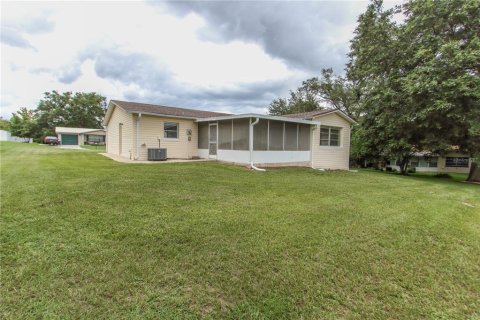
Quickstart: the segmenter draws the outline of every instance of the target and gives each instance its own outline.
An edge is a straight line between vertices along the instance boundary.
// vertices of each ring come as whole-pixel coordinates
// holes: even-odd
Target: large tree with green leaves
[[[273,100],[269,107],[269,113],[275,115],[281,115],[293,113],[310,112],[308,111],[320,110],[326,107],[334,108],[342,111],[355,118],[358,116],[358,110],[356,102],[358,95],[351,83],[343,77],[335,75],[332,69],[322,69],[321,76],[308,79],[302,82],[302,85],[294,91],[290,91],[290,95],[288,99],[280,98]]]
[[[3,117],[0,117],[0,130],[4,130],[9,131],[9,120],[3,119]]]
[[[476,155],[480,149],[480,80],[479,76],[480,56],[480,4],[477,0],[445,1],[411,0],[401,7],[384,11],[381,0],[376,0],[369,5],[365,13],[360,16],[354,38],[351,42],[350,60],[347,67],[349,79],[360,93],[359,99],[363,145],[368,153],[399,160],[402,173],[405,173],[409,159],[416,151],[428,151],[441,154],[450,151],[454,145],[461,151]],[[405,19],[400,23],[395,23],[395,14],[403,15]]]
[[[37,106],[36,113],[38,126],[40,130],[39,135],[46,135],[53,134],[55,126],[94,128],[101,128],[101,123],[106,110],[106,98],[94,92],[88,93],[78,92],[74,94],[71,92],[65,92],[61,94],[56,91],[46,92],[44,97]]]
[[[37,125],[35,117],[33,111],[23,107],[15,113],[13,113],[11,118],[9,122],[9,127],[10,133],[14,136],[20,137],[25,139],[26,141],[30,138],[34,137],[37,131]]]

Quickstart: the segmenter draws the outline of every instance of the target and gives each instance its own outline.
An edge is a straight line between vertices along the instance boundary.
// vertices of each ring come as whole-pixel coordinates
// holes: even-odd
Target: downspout
[[[249,132],[249,144],[250,162],[250,168],[257,171],[262,171],[262,172],[266,171],[265,169],[257,168],[253,163],[253,129],[254,125],[258,124],[259,120],[258,116],[255,121],[252,123],[250,123]]]
[[[140,156],[140,119],[142,115],[140,112],[137,117],[136,126],[136,155],[135,160],[138,160]]]

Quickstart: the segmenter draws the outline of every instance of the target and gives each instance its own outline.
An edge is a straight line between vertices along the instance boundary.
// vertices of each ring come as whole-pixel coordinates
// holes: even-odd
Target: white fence
[[[4,130],[0,130],[0,141],[22,142],[24,142],[32,143],[34,139],[30,138],[23,138],[15,136],[12,136],[10,132]]]

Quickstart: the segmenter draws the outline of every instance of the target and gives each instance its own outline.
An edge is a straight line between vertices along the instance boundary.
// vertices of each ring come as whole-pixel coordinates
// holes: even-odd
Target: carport
[[[59,127],[56,127],[55,131],[62,145],[72,146],[73,145],[95,144],[97,145],[105,143],[105,129],[85,128]]]

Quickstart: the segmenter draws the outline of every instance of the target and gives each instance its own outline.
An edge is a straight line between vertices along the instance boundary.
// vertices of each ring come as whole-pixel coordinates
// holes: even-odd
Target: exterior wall
[[[340,136],[340,146],[336,147],[324,146],[320,146],[320,128],[316,128],[312,131],[311,142],[312,140],[311,155],[311,165],[313,168],[349,170],[350,140],[351,124],[336,113],[332,113],[312,119],[319,122],[320,120],[322,126],[341,127]]]
[[[107,153],[118,155],[127,158],[133,158],[134,150],[133,151],[134,131],[133,132],[134,126],[133,115],[123,110],[118,107],[115,107],[107,125],[106,136],[107,134],[106,143],[107,144],[106,149]],[[121,153],[120,155],[119,136],[119,124],[123,122],[122,133],[122,144]]]
[[[84,134],[78,134],[78,144],[80,145],[84,145],[84,141],[85,139]]]
[[[438,172],[445,173],[469,173],[470,167],[474,159],[470,158],[469,159],[469,163],[468,167],[446,167],[446,157],[469,157],[467,155],[463,155],[458,153],[451,153],[449,154],[448,154],[444,157],[439,157],[438,162]]]
[[[142,115],[140,118],[139,127],[140,132],[138,141],[139,145],[139,155],[138,160],[148,160],[148,148],[159,148],[159,143],[158,139],[160,138],[160,148],[167,148],[167,157],[172,158],[189,159],[198,157],[198,128],[197,123],[190,119],[168,118]],[[165,122],[175,122],[179,124],[178,139],[170,139],[164,138],[164,133],[163,128]],[[133,122],[133,136],[136,137],[136,127],[137,117],[135,114]],[[135,147],[132,154],[136,157],[136,146],[137,140],[135,138],[133,144]],[[187,134],[187,130],[191,130],[192,133],[189,141],[189,137]]]
[[[254,164],[258,166],[265,167],[290,166],[310,166],[310,151],[253,151],[252,156]],[[243,150],[217,150],[217,160],[239,164],[249,165],[250,161],[250,152]],[[208,149],[199,149],[199,155],[203,158],[208,158]]]
[[[470,167],[473,161],[473,158],[469,158],[469,164],[468,168],[466,167],[446,167],[446,157],[468,157],[468,155],[457,153],[451,153],[442,158],[441,156],[437,157],[437,167],[415,167],[416,172],[420,172],[449,173],[469,173]],[[389,167],[398,171],[400,171],[400,167],[395,165],[388,164],[386,167]]]

